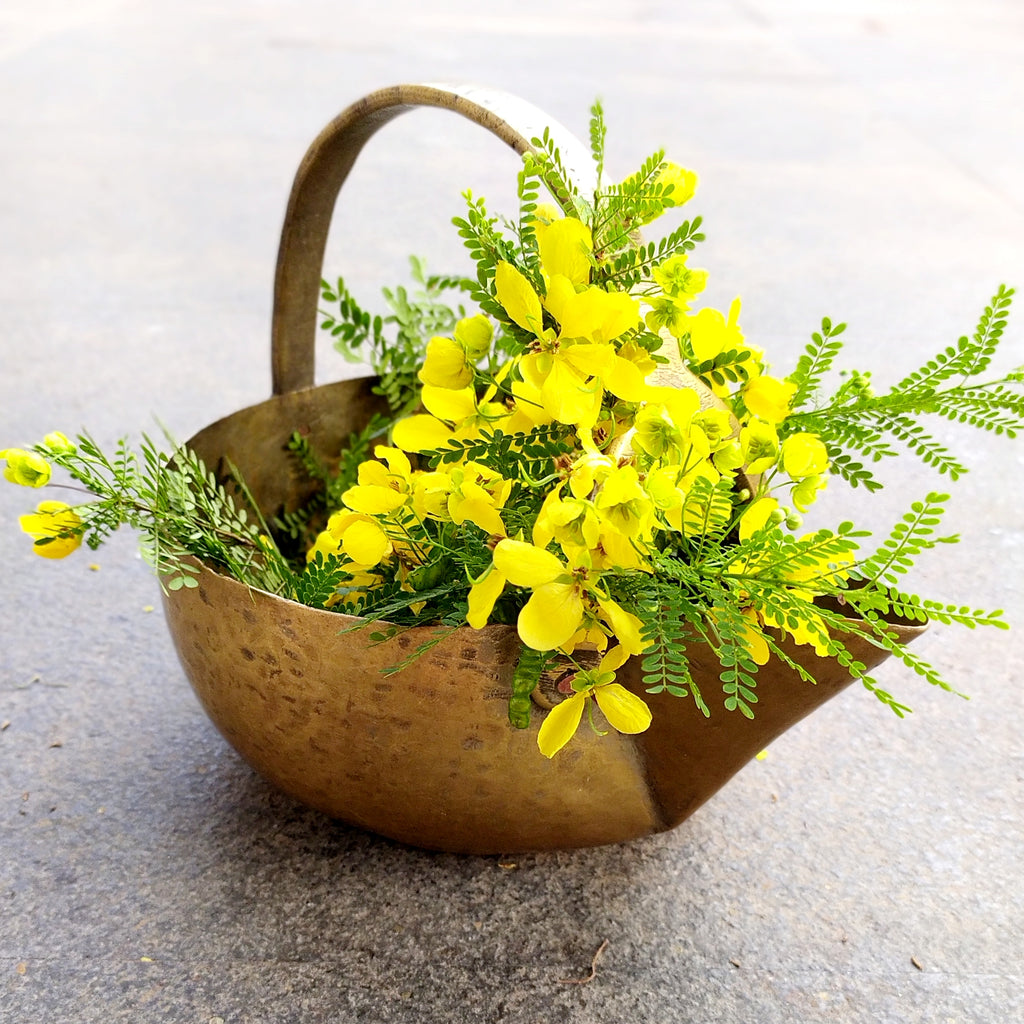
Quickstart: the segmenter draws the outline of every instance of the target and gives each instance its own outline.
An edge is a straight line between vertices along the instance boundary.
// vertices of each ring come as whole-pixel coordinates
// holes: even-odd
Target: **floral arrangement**
[[[454,221],[475,265],[474,277],[435,277],[413,259],[417,291],[384,290],[392,313],[374,317],[360,307],[341,280],[323,286],[323,325],[345,357],[371,362],[391,413],[374,417],[330,466],[296,433],[289,447],[320,490],[299,512],[262,515],[237,474],[220,481],[184,446],[167,455],[146,437],[137,452],[124,440],[109,456],[87,435],[49,434],[35,447],[4,449],[7,480],[30,487],[46,486],[56,465],[90,496],[75,506],[48,499],[20,520],[42,557],[63,558],[85,541],[93,549],[123,523],[141,531],[144,550],[168,589],[195,586],[199,562],[290,600],[358,616],[382,638],[413,625],[435,625],[431,639],[389,670],[396,673],[454,628],[514,623],[522,643],[508,711],[513,726],[529,724],[532,692],[545,669],[560,664],[562,700],[546,713],[538,734],[539,749],[549,758],[570,741],[586,713],[591,728],[641,733],[652,718],[643,698],[615,681],[627,657],[641,658],[646,691],[690,698],[705,717],[720,700],[726,711],[755,716],[758,668],[777,658],[812,684],[814,659],[794,660],[793,643],[837,661],[901,717],[909,709],[879,687],[848,651],[843,637],[858,636],[895,655],[926,681],[950,689],[935,668],[897,642],[890,621],[1006,626],[1000,613],[923,598],[902,589],[904,575],[923,551],[958,539],[938,533],[946,495],[933,492],[914,502],[878,545],[848,522],[804,532],[801,519],[831,478],[872,491],[882,486],[869,467],[905,451],[955,481],[966,469],[921,422],[932,415],[1012,437],[1024,426],[1024,371],[982,380],[1002,336],[1013,290],[1000,286],[973,334],[942,350],[890,389],[876,394],[869,373],[848,371],[827,387],[845,325],[825,319],[791,371],[781,376],[742,332],[738,298],[725,311],[699,305],[708,274],[689,263],[703,237],[701,218],[686,219],[658,241],[644,242],[639,230],[692,199],[698,179],[657,152],[619,184],[603,184],[605,120],[595,103],[589,131],[598,184],[593,194],[581,194],[547,133],[536,140],[518,176],[519,215],[501,221],[468,191],[466,215]],[[699,690],[687,655],[696,643],[710,648],[720,663],[721,699]]]

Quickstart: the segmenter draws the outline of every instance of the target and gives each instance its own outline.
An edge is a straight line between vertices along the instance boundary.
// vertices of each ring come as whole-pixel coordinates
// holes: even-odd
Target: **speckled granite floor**
[[[862,691],[849,691],[783,738],[676,832],[629,846],[513,858],[463,858],[408,849],[307,812],[254,777],[205,720],[178,666],[158,610],[157,589],[127,538],[69,565],[43,563],[15,530],[27,492],[0,487],[0,835],[0,1021],[208,1024],[291,1021],[683,1022],[752,1023],[1006,1022],[1020,1019],[1023,962],[1021,664],[1024,625],[1021,451],[988,437],[968,440],[975,468],[953,502],[949,520],[968,542],[923,565],[920,584],[950,599],[1004,608],[1017,630],[993,636],[936,628],[919,648],[973,696],[963,703],[893,669],[883,680],[917,710],[902,724]],[[473,80],[518,92],[583,134],[590,100],[604,97],[614,173],[659,146],[699,171],[713,300],[743,294],[745,331],[790,364],[823,314],[850,321],[850,347],[889,376],[966,332],[1000,280],[1024,286],[1024,9],[1012,0],[953,2],[760,0],[421,5],[383,0],[368,14],[347,3],[8,0],[0,15],[0,440],[5,446],[86,424],[103,441],[161,418],[180,436],[267,395],[270,292],[276,243],[291,176],[307,144],[332,115],[366,91],[399,81]],[[459,253],[448,223],[463,187],[505,200],[514,159],[472,126],[435,111],[405,116],[371,144],[342,195],[326,266],[364,293],[401,276],[407,252]],[[913,465],[864,517],[879,525],[938,480]],[[1024,318],[1017,318],[1011,362],[1024,362]],[[346,370],[323,349],[323,380]],[[831,509],[861,505],[833,492]]]

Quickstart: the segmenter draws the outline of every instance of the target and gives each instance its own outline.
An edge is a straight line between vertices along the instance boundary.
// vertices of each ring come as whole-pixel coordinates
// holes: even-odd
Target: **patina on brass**
[[[413,845],[463,853],[502,853],[588,846],[624,841],[672,828],[692,813],[771,741],[852,681],[836,662],[816,658],[809,648],[786,645],[791,658],[809,665],[820,682],[812,687],[776,660],[759,671],[759,708],[754,721],[719,710],[706,721],[689,699],[647,695],[655,719],[646,734],[597,736],[585,729],[550,762],[539,753],[535,737],[547,705],[558,699],[557,687],[548,686],[527,730],[509,725],[506,706],[520,643],[512,627],[461,628],[395,676],[381,674],[434,633],[427,625],[375,645],[357,619],[307,607],[258,591],[203,567],[198,586],[165,595],[165,612],[180,659],[203,706],[224,736],[257,771],[294,797],[332,816]],[[313,387],[313,355],[320,263],[336,194],[362,146],[373,132],[401,112],[421,105],[447,107],[481,123],[522,153],[548,120],[519,101],[476,89],[400,86],[367,96],[335,120],[314,143],[299,170],[284,228],[275,289],[273,332],[274,397],[210,425],[188,443],[214,470],[236,465],[266,515],[302,504],[310,489],[285,446],[296,429],[327,457],[335,456],[351,432],[363,426],[380,402],[366,379]],[[710,650],[690,647],[694,676],[705,693],[715,692],[720,667]],[[863,640],[846,639],[850,654],[870,668],[885,655]],[[621,682],[643,695],[639,662],[633,658],[620,672]],[[910,641],[923,627],[892,626],[902,641]],[[572,161],[572,144],[561,143],[563,156]]]

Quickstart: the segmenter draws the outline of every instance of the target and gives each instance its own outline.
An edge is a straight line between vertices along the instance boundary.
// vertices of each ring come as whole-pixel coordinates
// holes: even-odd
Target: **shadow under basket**
[[[194,587],[165,594],[165,612],[180,659],[204,708],[223,735],[256,770],[287,793],[333,817],[410,844],[432,849],[481,854],[584,847],[625,841],[672,828],[690,815],[772,740],[851,683],[837,662],[817,658],[809,648],[786,644],[788,656],[809,666],[819,683],[811,686],[775,658],[758,673],[759,703],[754,721],[719,708],[706,720],[690,699],[646,694],[654,722],[642,735],[596,734],[585,728],[552,761],[539,754],[536,734],[546,711],[536,707],[524,731],[509,725],[507,707],[520,644],[512,626],[461,627],[397,675],[381,674],[434,634],[430,626],[411,629],[382,644],[372,644],[369,630],[344,631],[358,620],[275,597],[203,568]],[[336,118],[313,143],[298,169],[285,218],[275,280],[272,344],[273,398],[211,424],[187,443],[222,478],[229,463],[237,467],[265,517],[299,507],[312,489],[286,445],[296,430],[327,460],[382,407],[368,378],[314,387],[314,348],[323,254],[336,196],[363,145],[376,130],[403,112],[425,105],[448,109],[485,127],[521,154],[547,126],[558,139],[564,165],[584,178],[591,166],[589,153],[541,112],[512,97],[472,87],[397,86],[366,96]],[[687,648],[694,677],[704,694],[718,691],[720,666],[709,649]],[[863,640],[847,637],[849,652],[869,669],[886,655]],[[619,682],[643,695],[638,659],[631,659],[618,671]],[[924,627],[892,626],[904,643]]]

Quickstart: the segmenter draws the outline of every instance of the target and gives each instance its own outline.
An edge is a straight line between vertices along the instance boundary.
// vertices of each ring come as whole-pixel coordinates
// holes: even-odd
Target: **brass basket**
[[[812,687],[775,659],[758,673],[760,701],[754,721],[720,710],[706,721],[690,700],[645,694],[654,716],[650,730],[637,736],[580,734],[550,762],[539,753],[535,736],[545,712],[535,707],[529,729],[517,730],[508,723],[507,704],[520,643],[512,626],[462,627],[397,675],[380,674],[433,633],[429,626],[410,630],[383,644],[373,646],[366,631],[342,632],[356,619],[274,597],[204,568],[195,589],[181,589],[164,596],[165,612],[178,654],[196,694],[219,731],[258,772],[295,798],[334,817],[416,846],[463,853],[505,853],[608,844],[667,830],[683,821],[772,740],[852,682],[838,663],[818,659],[808,647],[787,646],[789,656],[810,666],[820,682]],[[309,495],[286,445],[293,431],[300,430],[327,459],[381,406],[368,378],[312,387],[321,265],[335,199],[360,150],[377,129],[407,110],[422,106],[447,108],[481,125],[522,154],[551,120],[516,98],[475,88],[405,85],[374,92],[347,109],[320,134],[299,166],[285,219],[277,267],[272,340],[273,398],[213,423],[187,442],[212,468],[237,465],[265,515],[296,507]],[[705,692],[717,690],[720,666],[710,650],[688,648],[693,674]],[[589,153],[555,125],[563,158],[579,175],[589,172]],[[869,667],[886,656],[874,646],[849,636],[849,653]],[[618,674],[623,684],[643,695],[639,663],[633,658]],[[905,643],[924,627],[892,626]]]

